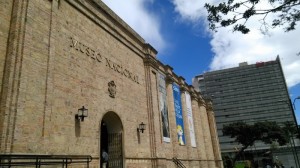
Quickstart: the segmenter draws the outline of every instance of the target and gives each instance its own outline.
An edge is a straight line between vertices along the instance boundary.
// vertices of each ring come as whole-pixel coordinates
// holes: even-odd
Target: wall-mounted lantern
[[[78,114],[75,115],[75,119],[79,120],[80,121],[84,121],[84,118],[87,117],[88,117],[88,109],[86,109],[83,105],[81,109],[80,107],[78,110]]]
[[[141,122],[138,127],[137,130],[138,132],[142,132],[143,133],[146,127],[144,123],[142,122]]]

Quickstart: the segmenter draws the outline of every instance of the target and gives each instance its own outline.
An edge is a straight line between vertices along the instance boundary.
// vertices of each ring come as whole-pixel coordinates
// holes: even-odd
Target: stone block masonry
[[[172,67],[162,64],[156,57],[157,51],[108,8],[103,2],[94,0],[1,0],[0,5],[0,41],[0,77],[1,81],[0,104],[0,153],[5,154],[91,155],[93,158],[92,167],[100,167],[104,162],[101,152],[106,151],[110,157],[108,163],[109,167],[155,167],[170,168],[176,167],[172,160],[175,156],[187,167],[222,167],[220,156],[215,124],[211,109],[199,93],[185,83],[185,80],[174,73]],[[180,131],[176,118],[172,85],[177,84],[180,88],[182,123]],[[159,74],[165,77],[165,101],[161,99],[159,89]],[[83,105],[88,109],[88,116],[82,121],[76,120],[75,116]],[[189,112],[187,107],[184,93],[188,93],[192,96]],[[146,129],[143,133],[136,130],[141,122],[146,123]],[[194,128],[190,127],[189,122],[193,122]],[[193,115],[188,118],[188,113]]]

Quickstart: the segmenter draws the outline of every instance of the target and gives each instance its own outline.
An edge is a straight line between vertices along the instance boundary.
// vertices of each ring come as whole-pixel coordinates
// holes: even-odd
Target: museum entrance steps
[[[186,168],[180,160],[175,157],[173,157],[172,160],[175,164],[177,167],[178,168]]]
[[[37,168],[43,166],[60,166],[65,167],[72,166],[78,164],[85,165],[89,168],[89,164],[92,160],[92,157],[89,155],[42,155],[22,154],[0,154],[0,167],[6,167],[10,168],[11,167],[33,167],[33,166]]]

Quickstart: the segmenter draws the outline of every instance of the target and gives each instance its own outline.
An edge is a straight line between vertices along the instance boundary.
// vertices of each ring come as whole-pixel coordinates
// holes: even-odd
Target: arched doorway
[[[101,168],[104,167],[103,165],[107,165],[106,166],[106,168],[123,168],[123,142],[122,138],[123,128],[122,123],[119,117],[116,113],[112,112],[107,112],[103,117],[100,128],[100,155],[101,157],[100,162]]]

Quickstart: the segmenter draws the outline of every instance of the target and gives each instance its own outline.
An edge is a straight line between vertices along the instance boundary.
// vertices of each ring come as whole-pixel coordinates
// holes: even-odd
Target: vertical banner
[[[185,145],[185,140],[184,127],[182,111],[181,96],[180,89],[178,85],[174,83],[173,84],[172,86],[173,90],[174,104],[176,120],[176,127],[178,138],[179,145]]]
[[[166,142],[170,142],[169,122],[168,117],[167,99],[166,88],[165,76],[163,74],[159,73],[158,76],[159,100],[159,107],[161,115],[162,128],[163,134],[163,141]]]
[[[190,135],[191,145],[192,147],[196,147],[196,142],[194,128],[193,116],[192,112],[191,99],[190,94],[187,92],[185,92],[186,103],[187,111],[187,116],[189,129]]]

